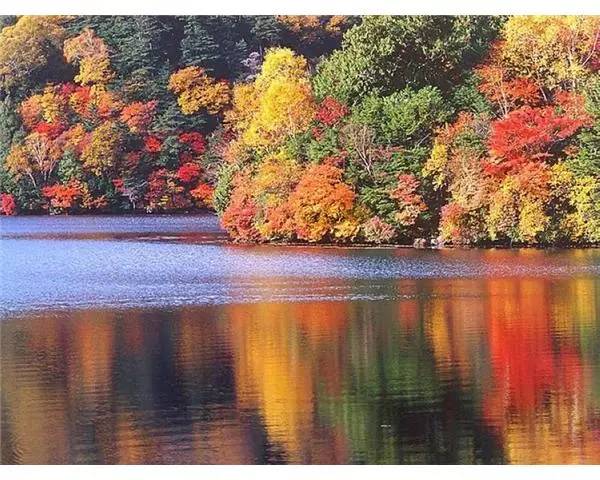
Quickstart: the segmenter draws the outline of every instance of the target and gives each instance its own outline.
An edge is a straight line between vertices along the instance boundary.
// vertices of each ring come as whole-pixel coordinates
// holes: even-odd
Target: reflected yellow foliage
[[[455,435],[461,443],[459,461],[473,462],[481,458],[475,449],[477,431],[449,432],[468,417],[485,432],[484,441],[498,442],[499,460],[511,463],[597,463],[600,459],[597,346],[600,298],[598,282],[592,277],[547,279],[506,277],[482,280],[462,279],[399,280],[394,286],[403,298],[396,302],[343,302],[323,301],[243,304],[212,307],[184,307],[168,313],[152,311],[83,310],[13,319],[3,323],[2,364],[3,461],[23,463],[251,463],[274,460],[298,463],[347,463],[353,461],[426,461],[428,442],[421,418],[435,418],[435,435]],[[352,281],[313,280],[314,293],[352,292]],[[272,278],[259,281],[253,286],[264,295],[274,297],[290,286]],[[400,457],[398,446],[407,441],[418,453],[411,457]],[[520,255],[519,262],[539,262],[539,255],[533,251]],[[516,254],[497,251],[498,258],[507,264]],[[466,394],[469,405],[454,405],[453,397]],[[267,250],[257,249],[257,255],[269,255]],[[397,420],[410,436],[393,424]]]
[[[69,457],[68,447],[69,443],[68,421],[69,403],[68,393],[59,385],[47,385],[45,379],[48,372],[60,372],[61,368],[58,358],[54,358],[47,353],[58,351],[61,344],[60,330],[56,321],[41,318],[33,321],[31,327],[36,329],[37,335],[33,338],[27,338],[28,328],[7,323],[2,325],[2,335],[13,334],[26,338],[27,347],[34,353],[29,355],[28,365],[2,361],[1,379],[2,383],[2,409],[11,409],[6,424],[3,417],[2,437],[4,441],[7,435],[16,447],[13,458],[5,458],[3,450],[2,463],[35,463],[66,462]],[[2,358],[15,356],[20,348],[16,344],[2,342]],[[48,404],[53,406],[51,415],[44,407]],[[51,431],[53,440],[49,442],[48,435]]]
[[[477,354],[485,333],[486,326],[484,310],[480,298],[484,290],[483,284],[465,280],[436,280],[431,283],[431,299],[424,304],[424,324],[426,335],[431,345],[439,374],[444,378],[448,379],[457,374],[463,382],[475,381],[473,371],[477,366]]]
[[[285,305],[257,305],[253,310],[253,315],[249,317],[246,309],[240,309],[240,313],[236,314],[234,306],[231,313],[234,323],[232,330],[235,347],[235,366],[236,387],[239,405],[243,409],[259,408],[269,435],[273,440],[282,445],[292,462],[302,462],[312,422],[313,405],[312,373],[309,364],[303,359],[298,327],[290,316],[290,308]]]

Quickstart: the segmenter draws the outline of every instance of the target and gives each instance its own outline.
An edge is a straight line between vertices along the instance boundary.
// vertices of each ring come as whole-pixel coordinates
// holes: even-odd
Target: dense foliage
[[[0,209],[3,213],[105,211],[188,211],[200,208],[215,209],[232,238],[242,241],[275,241],[405,243],[422,237],[455,244],[559,244],[600,242],[600,23],[599,17],[317,17],[33,17],[5,18],[0,36]]]

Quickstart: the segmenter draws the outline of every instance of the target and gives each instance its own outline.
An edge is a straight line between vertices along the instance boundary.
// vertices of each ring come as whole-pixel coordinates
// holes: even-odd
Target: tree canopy
[[[0,210],[4,213],[73,213],[91,211],[132,211],[163,212],[214,209],[233,239],[240,241],[271,241],[404,243],[425,237],[437,244],[567,244],[600,242],[600,19],[593,17],[380,16],[363,18],[340,16],[219,16],[185,17],[24,16],[0,18]]]

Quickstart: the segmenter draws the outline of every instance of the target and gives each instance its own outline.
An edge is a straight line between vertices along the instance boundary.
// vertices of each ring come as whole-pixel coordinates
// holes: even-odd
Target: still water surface
[[[18,217],[1,219],[1,456],[5,463],[600,463],[600,250],[441,250],[333,248],[229,245],[212,216],[148,216],[144,217]]]

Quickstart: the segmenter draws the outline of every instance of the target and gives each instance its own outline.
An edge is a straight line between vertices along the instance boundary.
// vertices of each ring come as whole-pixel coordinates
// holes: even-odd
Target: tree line
[[[228,233],[238,241],[316,242],[392,244],[424,239],[454,244],[591,244],[600,240],[600,17],[370,16],[299,16],[107,17],[24,16],[0,18],[0,209],[3,213],[156,212],[215,210]]]

